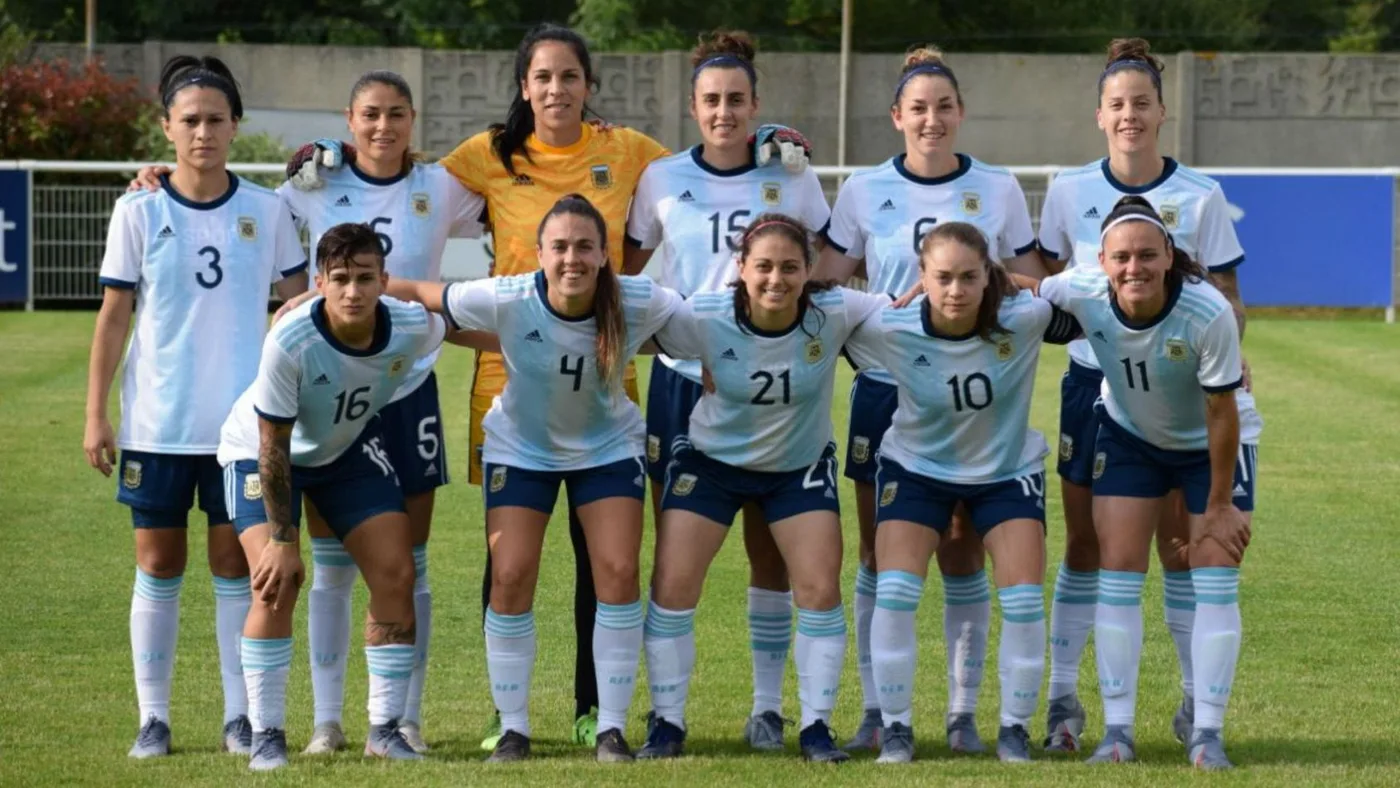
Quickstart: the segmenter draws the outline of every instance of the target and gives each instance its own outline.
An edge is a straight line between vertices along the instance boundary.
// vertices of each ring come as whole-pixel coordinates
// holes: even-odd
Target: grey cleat
[[[257,771],[269,771],[289,765],[285,732],[280,729],[268,729],[254,734],[252,744],[252,755],[249,765],[250,770]]]
[[[996,751],[1001,763],[1027,763],[1031,762],[1030,751],[1030,735],[1023,725],[1014,725],[999,727]]]
[[[635,761],[635,757],[621,731],[615,728],[611,728],[596,735],[596,760],[600,763],[623,763]]]
[[[1091,764],[1114,763],[1127,763],[1135,760],[1135,748],[1132,736],[1126,726],[1107,726],[1103,739],[1087,762]]]
[[[850,757],[848,753],[836,747],[829,727],[822,720],[817,720],[799,733],[799,743],[803,759],[810,762],[823,763],[841,763],[847,761]]]
[[[1189,745],[1189,758],[1192,765],[1198,769],[1210,771],[1233,769],[1233,765],[1228,759],[1225,753],[1219,729],[1196,729]]]
[[[1079,748],[1079,738],[1085,727],[1086,713],[1076,694],[1069,694],[1049,701],[1047,715],[1047,737],[1044,743],[1044,749],[1048,752],[1077,752]]]
[[[865,709],[861,723],[854,735],[845,745],[844,749],[851,751],[859,751],[863,750],[876,751],[881,750],[881,742],[880,738],[883,727],[883,721],[880,709]]]
[[[953,752],[964,753],[983,753],[986,749],[977,732],[974,715],[970,713],[949,714],[946,731],[948,746]]]
[[[902,723],[896,722],[882,729],[880,736],[881,748],[876,763],[912,763],[914,756],[913,729]]]
[[[780,751],[784,749],[784,724],[793,724],[776,712],[770,710],[752,716],[747,720],[743,733],[743,738],[755,751]]]
[[[249,719],[245,714],[225,723],[220,747],[222,751],[234,754],[251,755],[252,749],[252,727]]]
[[[506,730],[499,739],[491,755],[485,761],[489,763],[502,763],[522,761],[529,757],[531,746],[530,738],[514,730]]]
[[[138,736],[128,753],[129,758],[144,759],[170,755],[171,735],[170,727],[152,714],[138,732]]]
[[[400,724],[399,729],[400,733],[414,751],[420,755],[425,754],[429,751],[429,747],[422,735],[421,730],[421,726],[416,722],[405,722]]]
[[[310,741],[301,754],[308,755],[317,755],[330,754],[344,749],[349,745],[339,722],[328,722],[315,726]]]
[[[1172,730],[1177,741],[1184,745],[1188,744],[1191,740],[1194,727],[1194,699],[1189,695],[1184,695],[1181,704],[1177,709],[1172,719]]]
[[[400,730],[398,720],[391,720],[383,725],[371,725],[367,734],[364,752],[365,757],[382,758],[392,760],[422,760],[423,756],[413,749]]]

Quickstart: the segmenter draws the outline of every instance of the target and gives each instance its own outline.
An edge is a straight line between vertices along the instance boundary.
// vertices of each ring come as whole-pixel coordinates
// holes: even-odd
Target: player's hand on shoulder
[[[925,291],[922,281],[916,281],[914,285],[907,291],[895,299],[892,303],[892,307],[897,308],[902,308],[908,305]]]
[[[163,165],[147,165],[139,170],[136,176],[129,182],[127,192],[148,191],[157,191],[161,188],[160,177],[169,175],[173,171],[170,167]]]
[[[355,161],[356,153],[354,146],[336,139],[322,138],[306,144],[297,149],[287,163],[286,176],[295,188],[301,191],[314,191],[322,188],[326,185],[321,169],[334,171],[345,165]]]
[[[276,311],[270,325],[274,325],[288,313],[307,301],[319,295],[318,289],[309,289],[284,302],[282,306]]]
[[[83,446],[90,466],[98,470],[105,476],[110,477],[116,458],[116,446],[113,428],[107,418],[94,419],[89,417],[85,425]]]
[[[767,166],[776,159],[789,172],[796,175],[805,171],[810,162],[812,147],[807,138],[795,129],[777,124],[763,124],[750,138],[755,164],[759,167]]]
[[[597,131],[604,132],[608,132],[615,128],[619,127],[599,117],[589,119],[588,123]]]

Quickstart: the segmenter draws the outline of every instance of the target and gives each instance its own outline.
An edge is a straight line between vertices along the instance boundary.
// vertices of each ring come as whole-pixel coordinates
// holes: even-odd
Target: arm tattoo
[[[401,623],[389,622],[367,621],[365,629],[365,640],[367,645],[371,646],[394,645],[414,645],[416,636],[416,625],[405,625]]]
[[[282,425],[260,419],[261,445],[259,456],[259,473],[265,510],[271,527],[271,538],[278,541],[294,541],[297,535],[293,515],[290,452],[291,424]]]

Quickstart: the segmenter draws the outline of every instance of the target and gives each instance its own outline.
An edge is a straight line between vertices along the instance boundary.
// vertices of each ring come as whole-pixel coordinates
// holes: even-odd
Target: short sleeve
[[[1054,306],[1067,311],[1071,309],[1072,293],[1071,279],[1074,275],[1074,270],[1070,269],[1041,280],[1038,285],[1038,293],[1039,297],[1048,301]]]
[[[114,206],[109,225],[107,240],[98,280],[102,286],[120,289],[135,289],[140,280],[145,241],[144,230],[139,220],[139,213],[132,205],[133,200],[119,199]]]
[[[653,336],[665,326],[676,312],[685,303],[676,291],[658,284],[651,284],[651,297],[641,335],[648,338]]]
[[[859,223],[860,215],[860,196],[857,192],[861,189],[854,180],[848,180],[839,191],[835,204],[831,211],[829,220],[822,234],[827,245],[844,255],[855,260],[863,259],[865,252],[865,237]]]
[[[693,312],[693,301],[682,301],[673,311],[666,322],[654,335],[655,340],[662,352],[674,359],[682,360],[703,358],[705,348],[700,336],[700,321]]]
[[[1197,240],[1197,261],[1210,271],[1217,273],[1232,269],[1243,263],[1245,254],[1240,244],[1223,190],[1217,185],[1202,203]]]
[[[253,407],[259,416],[269,421],[282,424],[292,423],[296,420],[299,409],[299,396],[300,374],[299,364],[282,348],[277,339],[279,332],[273,331],[265,340],[258,372],[252,388]]]
[[[1243,370],[1238,330],[1233,311],[1227,308],[1222,310],[1206,327],[1200,339],[1198,379],[1203,389],[1210,393],[1221,393],[1234,390],[1242,385]]]
[[[308,268],[307,255],[301,244],[300,235],[294,221],[292,211],[285,201],[278,204],[274,245],[274,254],[276,273],[274,281],[300,273]]]
[[[299,232],[306,229],[309,223],[309,217],[312,210],[309,196],[293,187],[290,182],[285,182],[274,191],[285,206],[289,209],[294,225]]]
[[[442,344],[449,329],[446,317],[428,312],[427,308],[419,306],[427,313],[427,328],[420,349],[420,356],[425,356],[437,350]]]
[[[809,167],[802,174],[800,184],[801,193],[798,207],[799,217],[807,227],[818,230],[826,226],[831,216],[831,210],[828,204],[819,179],[813,168]]]
[[[867,320],[892,304],[892,299],[889,295],[881,293],[869,293],[841,287],[848,326],[852,332]]]
[[[445,189],[450,202],[449,213],[451,220],[448,232],[448,237],[459,238],[479,238],[483,233],[487,206],[485,198],[479,193],[464,186],[459,179],[448,177]]]
[[[1073,254],[1073,243],[1064,220],[1064,213],[1062,205],[1064,189],[1056,189],[1056,182],[1052,182],[1044,200],[1039,228],[1038,246],[1044,256],[1063,262]]]
[[[858,370],[869,369],[881,369],[887,367],[881,355],[883,350],[882,320],[878,312],[872,317],[863,322],[846,340],[844,350],[849,360]]]
[[[660,245],[663,232],[657,209],[658,182],[661,178],[659,168],[649,167],[642,175],[632,202],[626,229],[626,242],[633,247],[650,250]]]
[[[486,156],[490,155],[490,132],[482,132],[466,140],[439,162],[465,189],[484,195],[487,191]]]
[[[633,159],[640,168],[644,169],[653,162],[670,154],[669,150],[658,141],[643,133],[633,131],[632,150]]]
[[[450,283],[444,286],[442,301],[444,315],[452,330],[472,330],[496,332],[498,319],[497,298],[497,278],[487,278],[469,281]]]
[[[1030,218],[1025,195],[1016,176],[1010,176],[1003,209],[1004,220],[1001,232],[997,240],[997,254],[1001,260],[1009,260],[1036,249],[1036,240]]]

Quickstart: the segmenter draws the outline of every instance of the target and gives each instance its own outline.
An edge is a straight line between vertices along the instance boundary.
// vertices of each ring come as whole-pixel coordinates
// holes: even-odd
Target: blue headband
[[[903,88],[912,78],[921,75],[945,76],[957,90],[958,84],[953,72],[946,67],[936,64],[928,63],[919,65],[905,73],[897,84],[894,94],[894,100],[897,104]]]
[[[1110,63],[1104,70],[1098,80],[1098,86],[1100,93],[1107,78],[1118,72],[1126,70],[1135,70],[1143,72],[1148,75],[1160,97],[1162,88],[1160,75],[1154,66],[1149,62],[1140,58],[1125,58]]]
[[[723,54],[708,58],[696,66],[692,75],[692,85],[701,71],[709,67],[734,67],[741,68],[749,77],[752,85],[756,87],[757,77],[751,64],[744,59],[733,55]]]

